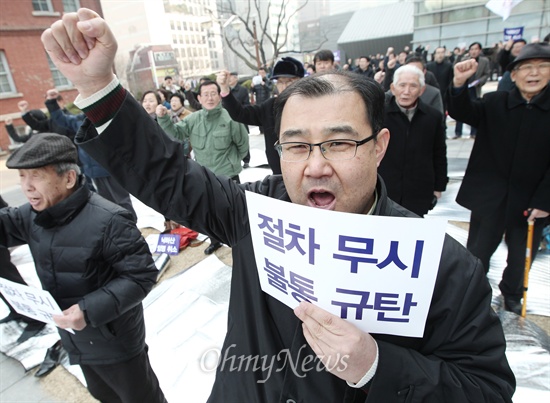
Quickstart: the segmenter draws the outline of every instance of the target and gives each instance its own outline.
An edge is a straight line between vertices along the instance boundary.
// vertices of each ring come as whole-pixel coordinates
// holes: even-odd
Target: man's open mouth
[[[322,208],[329,206],[334,203],[335,197],[332,193],[326,192],[311,192],[309,195],[309,199],[312,203],[314,206]]]

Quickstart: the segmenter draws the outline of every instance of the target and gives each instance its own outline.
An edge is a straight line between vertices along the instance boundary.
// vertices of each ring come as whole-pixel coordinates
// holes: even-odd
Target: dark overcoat
[[[446,138],[441,113],[419,100],[417,109],[411,122],[400,109],[392,95],[386,106],[384,126],[390,130],[390,141],[385,155],[379,167],[379,173],[385,181],[389,197],[398,203],[419,215],[425,214],[431,207],[434,191],[445,191],[447,182]]]
[[[550,213],[550,85],[544,91],[532,99],[529,103],[522,97],[517,88],[509,92],[500,91],[487,94],[480,100],[471,101],[466,91],[449,90],[449,113],[453,118],[478,128],[478,132],[461,187],[457,196],[457,203],[481,214],[493,212],[499,208],[504,212],[506,221],[526,222],[522,212],[528,208],[536,208]]]

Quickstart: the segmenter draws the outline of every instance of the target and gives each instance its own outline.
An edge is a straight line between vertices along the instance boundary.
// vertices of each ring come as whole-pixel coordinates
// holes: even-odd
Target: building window
[[[72,86],[72,85],[68,79],[64,76],[62,74],[57,68],[53,62],[48,54],[46,54],[47,56],[49,67],[52,74],[52,77],[54,81],[54,85],[56,88],[63,87],[68,87]]]
[[[63,8],[64,12],[76,12],[80,7],[79,0],[63,0]]]
[[[0,51],[0,94],[3,95],[13,94],[16,93],[15,85],[12,78],[10,69],[6,59],[4,51]]]
[[[32,0],[33,8],[34,11],[45,12],[49,12],[47,13],[53,12],[52,3],[51,5],[51,0]]]

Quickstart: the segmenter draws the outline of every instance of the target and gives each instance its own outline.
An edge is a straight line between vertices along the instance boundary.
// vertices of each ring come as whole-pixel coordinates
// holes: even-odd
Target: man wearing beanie
[[[454,66],[454,77],[449,100],[449,114],[456,119],[478,128],[478,133],[457,199],[459,204],[471,210],[471,217],[467,248],[480,259],[488,272],[491,257],[502,240],[503,235],[508,248],[507,266],[504,271],[499,287],[503,295],[505,309],[519,314],[522,308],[523,280],[528,221],[535,221],[532,254],[534,261],[541,238],[542,231],[550,213],[550,102],[550,45],[543,43],[532,43],[524,46],[516,58],[507,68],[517,87],[510,91],[499,91],[487,94],[480,100],[471,100],[467,95],[466,83],[475,73],[478,63],[473,59],[458,63]]]
[[[0,245],[8,247],[28,244],[43,288],[51,293],[64,314],[54,317],[64,347],[69,354],[70,362],[81,366],[90,393],[100,401],[134,402],[138,401],[157,402],[166,401],[156,376],[150,365],[145,342],[145,327],[141,302],[154,285],[158,273],[146,243],[136,226],[129,212],[88,190],[77,163],[77,149],[66,136],[50,133],[32,137],[8,158],[6,166],[11,169],[18,169],[22,189],[29,202],[17,208],[0,209]],[[74,329],[73,334],[63,329]]]

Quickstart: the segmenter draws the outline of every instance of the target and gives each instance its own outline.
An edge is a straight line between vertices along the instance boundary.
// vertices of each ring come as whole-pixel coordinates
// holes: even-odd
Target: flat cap
[[[12,153],[6,162],[6,166],[11,169],[29,169],[40,168],[49,165],[61,163],[77,163],[78,156],[76,147],[68,137],[53,133],[40,133],[34,135],[22,146],[14,151]]]

